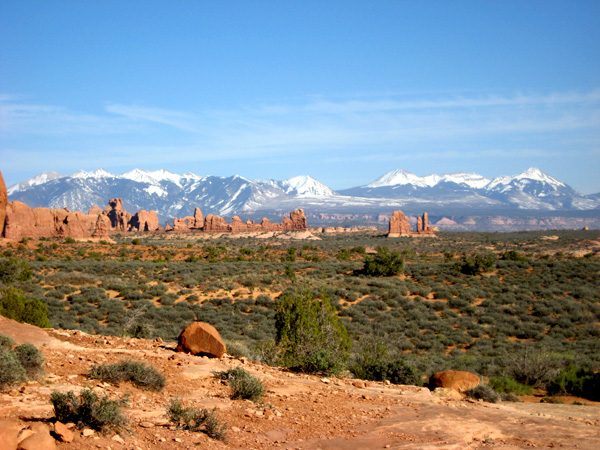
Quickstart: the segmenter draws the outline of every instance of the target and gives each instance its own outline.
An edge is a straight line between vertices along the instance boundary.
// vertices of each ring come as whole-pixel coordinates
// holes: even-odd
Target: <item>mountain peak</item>
[[[290,194],[308,197],[323,197],[336,195],[334,191],[322,183],[307,175],[298,175],[290,178],[281,183],[286,194]]]

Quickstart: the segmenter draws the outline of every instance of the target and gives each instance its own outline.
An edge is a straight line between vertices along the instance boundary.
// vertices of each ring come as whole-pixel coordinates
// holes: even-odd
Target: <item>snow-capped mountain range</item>
[[[594,210],[600,208],[600,196],[596,194],[587,196],[576,191],[567,185],[535,168],[531,168],[515,176],[501,176],[490,179],[477,174],[464,172],[420,177],[404,170],[390,171],[368,184],[336,192],[308,175],[296,176],[284,181],[270,179],[252,180],[236,175],[230,177],[200,176],[190,173],[179,175],[166,170],[146,171],[138,168],[117,176],[101,168],[90,172],[81,170],[67,176],[54,172],[47,172],[8,188],[9,201],[20,200],[33,207],[61,208],[67,206],[72,210],[87,211],[94,205],[104,207],[111,198],[120,197],[128,211],[156,210],[162,220],[190,215],[197,206],[205,213],[212,213],[224,216],[256,212],[285,212],[299,207],[314,213],[388,213],[399,208],[442,212],[450,209],[466,211],[521,210],[540,210],[555,211]]]

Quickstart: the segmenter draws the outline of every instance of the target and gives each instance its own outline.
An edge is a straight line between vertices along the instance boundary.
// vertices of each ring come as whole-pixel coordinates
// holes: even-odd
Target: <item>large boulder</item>
[[[445,370],[447,371],[438,372],[432,375],[429,380],[429,388],[433,390],[436,388],[441,388],[452,389],[459,392],[464,392],[477,386],[481,383],[481,379],[475,374],[465,371]]]
[[[39,422],[34,422],[29,428],[34,432],[17,444],[17,450],[56,450],[57,448],[54,438],[51,435],[47,426]]]
[[[5,450],[16,450],[18,442],[18,434],[21,428],[21,427],[17,422],[5,419],[0,421],[0,449]]]
[[[226,346],[216,329],[211,325],[207,323],[198,321],[192,323],[183,330],[179,336],[176,351],[181,352],[190,353],[194,355],[204,355],[219,358],[226,352]]]
[[[159,227],[159,220],[156,211],[152,211],[140,210],[130,219],[129,224],[129,231],[156,231]]]

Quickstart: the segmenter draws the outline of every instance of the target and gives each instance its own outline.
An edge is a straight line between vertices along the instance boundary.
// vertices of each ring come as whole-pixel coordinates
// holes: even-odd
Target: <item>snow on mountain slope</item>
[[[29,179],[15,184],[7,188],[8,195],[12,195],[18,192],[27,190],[35,186],[39,185],[44,184],[55,179],[64,177],[64,175],[53,171],[45,172],[41,174]]]
[[[466,186],[475,189],[483,189],[491,180],[487,178],[475,173],[459,172],[457,173],[443,174],[440,181],[452,182],[457,184]]]
[[[544,184],[548,188],[555,190],[567,187],[565,184],[546,174],[536,168],[532,167],[517,175],[511,176],[499,176],[490,181],[485,188],[487,190],[500,190],[504,191],[512,188],[510,187],[518,186],[522,187],[532,182],[538,182]]]
[[[306,175],[299,176],[296,176],[282,182],[281,184],[286,194],[308,197],[325,197],[334,196],[337,194],[325,185],[311,177]]]
[[[145,171],[137,168],[118,176],[121,178],[127,179],[139,182],[147,183],[155,185],[165,181],[173,183],[181,187],[181,179],[184,177],[163,169],[152,171]]]
[[[429,175],[424,177],[420,177],[405,170],[396,170],[389,172],[378,178],[364,187],[368,188],[372,188],[392,186],[403,185],[412,185],[416,187],[429,187],[433,186],[439,182],[440,178],[438,175]]]

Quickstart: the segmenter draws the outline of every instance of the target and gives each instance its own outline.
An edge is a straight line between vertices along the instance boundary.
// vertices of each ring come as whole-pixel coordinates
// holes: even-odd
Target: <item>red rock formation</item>
[[[194,213],[194,228],[202,228],[204,225],[204,220],[203,215],[200,209],[196,207]]]
[[[4,235],[3,234],[4,229],[6,214],[6,209],[8,202],[7,191],[5,183],[1,171],[0,172],[0,236]]]
[[[90,238],[96,227],[97,216],[84,214],[80,212],[68,212],[64,209],[60,209],[36,208],[32,209],[24,203],[17,201],[8,203],[6,210],[6,218],[4,236],[10,239],[20,239],[24,237],[37,238],[65,237],[82,238]]]
[[[428,214],[424,213],[422,217],[417,217],[416,232],[415,234],[411,229],[410,222],[408,217],[404,215],[403,211],[398,210],[393,213],[389,220],[389,230],[388,237],[396,237],[418,235],[423,235],[434,236],[438,228],[428,225]]]
[[[190,229],[194,226],[195,222],[195,221],[194,217],[188,216],[184,217],[186,218],[179,219],[175,218],[174,223],[173,230],[182,232],[185,231],[190,231]]]
[[[389,221],[389,230],[388,237],[392,237],[411,236],[411,229],[408,217],[404,215],[402,211],[399,210],[394,212]]]
[[[446,388],[455,390],[459,392],[463,392],[473,388],[480,384],[481,382],[480,378],[476,375],[470,372],[462,371],[447,370],[433,374],[429,380],[429,386],[432,390],[438,387]]]
[[[159,227],[159,220],[156,211],[149,211],[141,210],[134,214],[128,223],[129,231],[156,231]]]
[[[303,209],[298,209],[290,213],[290,217],[285,217],[281,224],[272,223],[269,219],[263,218],[261,223],[257,224],[253,221],[248,220],[244,223],[238,216],[234,216],[230,225],[221,217],[217,215],[209,214],[204,218],[204,224],[202,228],[204,232],[230,232],[234,233],[249,232],[271,232],[294,231],[303,231],[307,230],[307,222]]]
[[[88,215],[92,215],[103,214],[103,210],[96,205],[95,205],[88,211]]]
[[[92,237],[97,238],[109,238],[110,223],[110,219],[106,216],[102,214],[98,214],[97,217],[95,228],[94,232],[92,233]]]
[[[217,330],[211,325],[207,323],[198,321],[192,323],[183,330],[179,336],[176,351],[181,352],[190,353],[196,355],[206,355],[219,358],[223,356],[226,351],[226,346]]]
[[[107,215],[110,220],[111,224],[111,228],[118,231],[128,231],[128,224],[131,219],[132,215],[124,210],[121,198],[110,199],[107,207],[104,211],[104,214]]]
[[[203,230],[207,232],[229,232],[230,228],[223,218],[217,215],[209,214],[204,218],[204,225]]]

